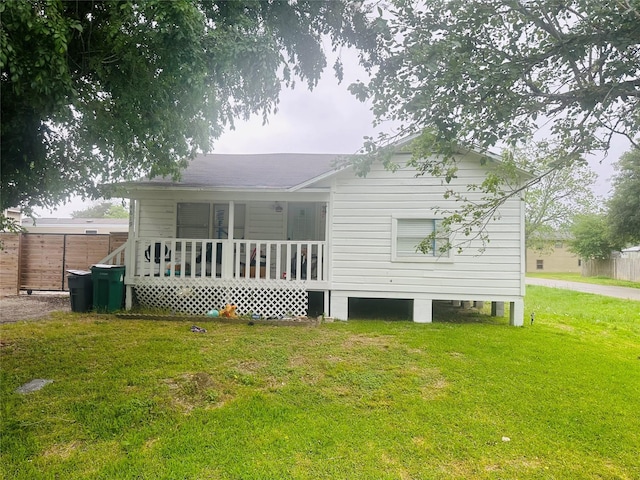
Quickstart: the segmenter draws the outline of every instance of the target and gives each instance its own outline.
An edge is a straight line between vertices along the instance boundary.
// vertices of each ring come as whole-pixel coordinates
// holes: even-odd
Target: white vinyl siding
[[[175,227],[176,205],[175,201],[159,198],[157,199],[145,199],[140,201],[138,220],[138,236],[143,237],[172,238],[175,234]]]
[[[471,201],[480,201],[481,192],[467,192],[468,183],[482,183],[490,165],[482,165],[478,158],[459,159],[457,176],[448,184],[443,184],[440,179],[427,176],[415,176],[415,169],[402,168],[392,173],[375,163],[365,178],[358,177],[348,170],[337,177],[332,190],[330,254],[331,287],[333,291],[359,292],[361,296],[372,296],[410,298],[412,294],[428,296],[435,299],[520,297],[522,289],[522,203],[519,197],[511,198],[500,207],[495,218],[485,226],[490,242],[483,244],[476,231],[467,237],[453,226],[450,241],[454,248],[447,255],[415,253],[415,247],[423,237],[418,235],[399,248],[412,255],[396,255],[397,220],[408,219],[432,220],[442,218],[438,212],[453,211],[461,207],[455,200],[444,198],[444,193],[449,189],[465,192]],[[403,155],[396,158],[397,163],[402,166],[409,156]]]
[[[281,240],[285,238],[285,224],[286,214],[284,211],[277,211],[275,203],[265,202],[255,202],[247,206],[247,234],[246,238],[258,240]]]

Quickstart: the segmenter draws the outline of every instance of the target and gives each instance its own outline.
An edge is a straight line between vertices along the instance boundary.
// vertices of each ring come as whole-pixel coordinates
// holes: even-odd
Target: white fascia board
[[[127,198],[148,200],[158,197],[159,192],[162,192],[163,198],[186,199],[184,198],[203,199],[218,198],[222,200],[247,201],[295,201],[326,202],[329,198],[329,189],[324,188],[308,189],[297,192],[292,192],[282,189],[262,189],[204,188],[188,188],[182,187],[160,188],[149,188],[147,186],[129,191]]]
[[[330,171],[318,176],[301,183],[292,187],[287,190],[289,192],[294,192],[302,189],[308,186],[326,179],[330,178],[343,171],[353,167],[349,164],[337,169]]]
[[[480,157],[484,157],[493,162],[500,164],[504,163],[500,154],[488,150],[482,153],[479,149],[458,147],[458,152],[462,155],[468,154],[470,153]],[[399,140],[392,145],[397,150],[396,153],[404,153],[408,154],[412,153],[403,149],[411,144],[420,134],[413,134]],[[534,176],[531,172],[518,168],[517,171],[522,175],[526,177],[533,178]]]

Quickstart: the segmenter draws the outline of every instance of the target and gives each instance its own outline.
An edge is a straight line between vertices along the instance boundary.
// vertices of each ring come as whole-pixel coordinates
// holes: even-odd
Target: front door
[[[316,220],[316,204],[307,202],[303,203],[297,203],[293,202],[288,204],[287,236],[288,240],[323,240],[319,236],[319,231]]]

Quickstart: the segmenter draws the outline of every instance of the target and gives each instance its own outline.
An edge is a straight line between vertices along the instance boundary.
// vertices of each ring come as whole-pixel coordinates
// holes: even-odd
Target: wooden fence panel
[[[0,296],[17,295],[19,292],[19,270],[20,250],[21,238],[20,234],[14,233],[0,233]]]
[[[636,282],[640,282],[640,257],[631,257],[621,258],[618,257],[606,260],[590,260],[583,262],[582,276],[602,276],[612,278],[619,280],[624,280]]]
[[[614,263],[615,269],[615,279],[624,280],[636,282],[640,282],[640,257],[629,257],[625,258],[616,258]]]
[[[89,270],[92,265],[98,263],[112,251],[126,241],[128,234],[112,235],[62,234],[36,234],[29,233],[21,235],[20,260],[20,290],[68,290],[67,270]]]
[[[126,243],[128,238],[128,232],[114,232],[109,235],[109,252],[107,253],[111,253],[122,245]]]
[[[109,235],[101,235],[65,234],[64,265],[63,277],[64,281],[64,289],[68,291],[67,270],[71,269],[80,270],[89,270],[92,265],[97,263],[109,254]]]
[[[20,280],[20,288],[24,290],[62,290],[64,283],[64,234],[22,234]]]
[[[595,276],[601,276],[605,277],[614,278],[614,272],[613,267],[612,260],[587,260],[583,262],[582,269],[582,276],[588,277]]]

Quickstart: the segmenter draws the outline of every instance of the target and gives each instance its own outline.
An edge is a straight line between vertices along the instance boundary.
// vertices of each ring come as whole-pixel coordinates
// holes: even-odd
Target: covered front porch
[[[327,311],[330,270],[328,242],[327,238],[330,204],[328,191],[323,189],[301,192],[294,189],[267,191],[260,189],[215,191],[169,186],[160,191],[154,186],[139,187],[134,185],[129,195],[131,206],[129,237],[121,262],[125,265],[126,305],[129,309],[135,303],[145,307],[160,308],[182,313],[202,314],[230,303],[237,305],[238,313],[278,316],[288,314],[303,315],[307,312],[309,291],[323,292]]]
[[[238,314],[255,314],[268,317],[277,317],[285,315],[307,315],[308,290],[323,291],[328,289],[327,276],[326,241],[274,241],[240,240],[138,238],[129,239],[123,252],[114,252],[111,259],[122,258],[127,266],[125,277],[127,310],[132,308],[134,300],[142,307],[167,310],[196,315],[204,315],[227,304],[236,304]]]

